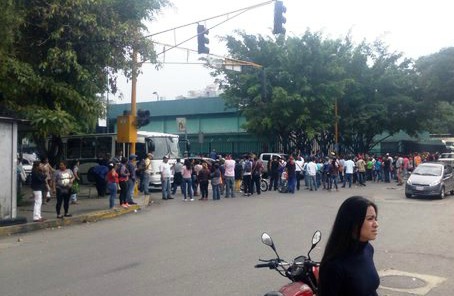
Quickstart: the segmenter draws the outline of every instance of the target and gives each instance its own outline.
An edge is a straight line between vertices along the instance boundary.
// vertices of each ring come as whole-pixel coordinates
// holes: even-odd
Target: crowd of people
[[[267,190],[291,194],[303,188],[313,191],[323,190],[336,191],[353,185],[366,186],[366,182],[395,182],[399,185],[403,185],[405,179],[414,168],[423,162],[438,160],[438,154],[416,153],[409,155],[399,154],[392,156],[388,153],[382,156],[362,154],[344,156],[333,153],[328,157],[291,155],[286,159],[275,156],[265,165],[254,153],[235,159],[229,154],[223,155],[209,155],[214,161],[209,161],[202,157],[191,159],[177,159],[175,163],[169,163],[168,157],[164,157],[159,169],[162,186],[162,199],[166,200],[173,199],[180,187],[182,201],[194,201],[196,196],[201,201],[210,199],[209,188],[211,184],[211,199],[218,201],[222,198],[234,198],[239,195],[247,197],[261,194],[261,178],[269,178]],[[109,208],[114,208],[118,198],[120,207],[126,208],[136,203],[133,198],[139,191],[148,196],[153,155],[149,152],[147,157],[138,163],[136,155],[103,160],[89,171],[89,179],[95,182],[98,197],[109,195]],[[39,222],[44,220],[41,216],[41,205],[49,202],[52,194],[56,197],[56,213],[58,218],[70,217],[69,204],[78,204],[77,194],[79,190],[79,162],[76,161],[71,169],[67,168],[67,164],[63,161],[59,163],[58,170],[51,167],[46,157],[42,161],[34,161],[31,176],[31,185],[35,201],[33,220]],[[60,214],[62,205],[65,214]]]

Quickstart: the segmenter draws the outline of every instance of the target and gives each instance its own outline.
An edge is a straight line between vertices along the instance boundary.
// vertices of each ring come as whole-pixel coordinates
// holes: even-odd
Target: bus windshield
[[[148,150],[153,153],[155,159],[161,159],[165,156],[168,156],[170,158],[178,158],[179,156],[178,142],[177,138],[169,137],[147,137],[148,146]]]

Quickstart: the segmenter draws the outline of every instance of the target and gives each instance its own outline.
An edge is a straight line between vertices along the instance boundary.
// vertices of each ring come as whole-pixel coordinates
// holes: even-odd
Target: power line
[[[196,21],[183,25],[178,26],[173,28],[158,32],[148,35],[144,36],[144,38],[147,38],[155,36],[164,33],[174,30],[178,29],[203,22],[225,16],[242,11],[244,12],[253,9],[270,4],[271,3],[277,1],[275,0],[270,0],[272,1],[268,1],[251,6],[226,13],[212,17]]]

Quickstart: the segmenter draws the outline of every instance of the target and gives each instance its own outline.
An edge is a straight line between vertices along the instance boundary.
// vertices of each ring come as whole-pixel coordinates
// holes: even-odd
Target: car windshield
[[[436,176],[440,176],[442,172],[442,167],[440,166],[418,166],[413,173],[417,175]]]

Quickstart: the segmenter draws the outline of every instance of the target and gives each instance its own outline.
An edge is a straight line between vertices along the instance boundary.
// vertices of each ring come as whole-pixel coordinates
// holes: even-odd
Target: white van
[[[264,170],[263,169],[264,177],[266,178],[268,174],[267,175],[268,166],[268,162],[274,158],[272,157],[276,157],[279,159],[283,158],[286,161],[288,157],[288,155],[287,154],[279,153],[261,153],[259,157],[263,164]]]

